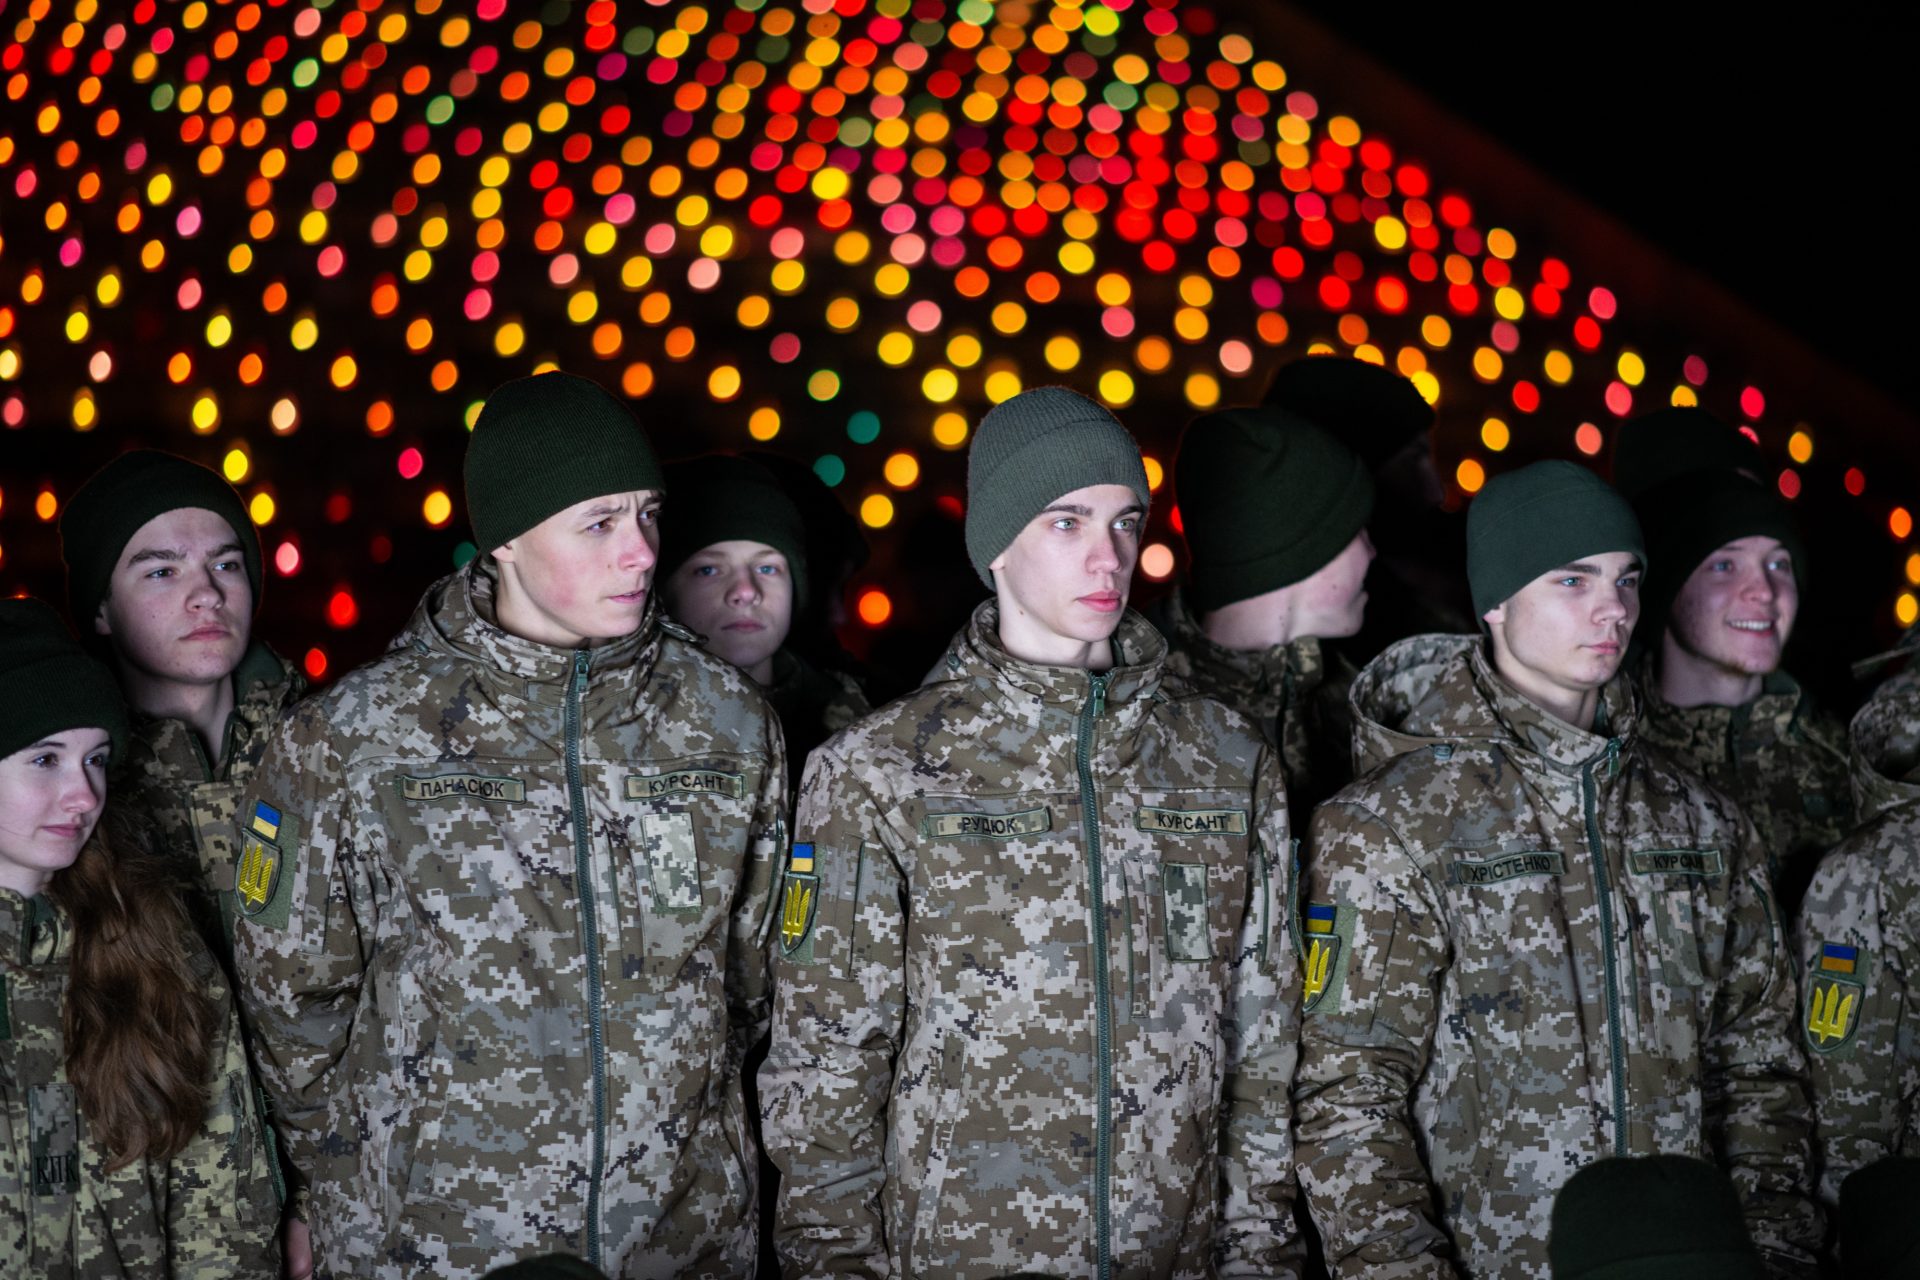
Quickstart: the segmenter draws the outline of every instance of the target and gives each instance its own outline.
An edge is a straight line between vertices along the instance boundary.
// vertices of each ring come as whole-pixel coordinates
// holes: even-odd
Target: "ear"
[[[496,548],[490,553],[494,560],[499,563],[514,563],[517,555],[517,539],[513,539]]]
[[[1482,621],[1491,628],[1494,624],[1504,625],[1506,620],[1505,607],[1505,601],[1503,603],[1487,611],[1482,617]]]
[[[98,607],[93,622],[95,634],[105,637],[109,637],[113,634],[108,609],[108,600],[103,598]]]
[[[990,573],[1003,571],[1005,567],[1008,552],[1004,549],[996,558],[991,561],[987,567]]]

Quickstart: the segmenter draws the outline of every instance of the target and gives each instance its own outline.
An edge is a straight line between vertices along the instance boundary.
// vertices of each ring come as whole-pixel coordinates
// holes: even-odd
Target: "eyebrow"
[[[1605,572],[1601,566],[1585,562],[1565,564],[1552,572],[1559,574],[1581,574],[1591,576],[1599,576]],[[1621,572],[1634,572],[1643,569],[1642,562],[1636,558]]]
[[[186,553],[176,548],[144,548],[128,558],[126,563],[129,567],[146,562],[157,561],[173,563],[186,561],[187,557]],[[238,542],[230,542],[215,549],[209,553],[209,558],[215,558],[238,554],[244,555],[244,550]]]
[[[622,514],[626,509],[624,504],[619,503],[603,504],[594,505],[581,513],[581,518],[602,517]]]
[[[1056,503],[1045,508],[1040,514],[1045,515],[1054,513],[1071,514],[1091,519],[1095,514],[1092,508],[1077,504]],[[1133,504],[1117,513],[1113,518],[1117,519],[1125,516],[1142,514],[1145,509],[1138,504]]]

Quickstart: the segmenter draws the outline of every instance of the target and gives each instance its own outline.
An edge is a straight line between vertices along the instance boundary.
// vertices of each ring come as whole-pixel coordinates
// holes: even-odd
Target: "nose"
[[[75,761],[71,767],[69,775],[64,781],[59,803],[62,813],[78,818],[94,811],[104,803],[105,795],[104,777],[98,777],[81,762]]]
[[[1116,572],[1125,561],[1120,546],[1120,536],[1110,528],[1102,531],[1096,536],[1088,558],[1087,568],[1090,573],[1103,574]]]
[[[658,561],[657,544],[659,536],[657,526],[642,525],[636,518],[622,542],[618,563],[624,571],[644,571],[652,568]]]
[[[1742,598],[1757,603],[1770,603],[1776,595],[1776,586],[1772,577],[1764,567],[1747,570],[1743,570],[1740,585],[1740,594]]]
[[[762,597],[759,579],[752,565],[737,568],[729,578],[726,599],[728,604],[739,606],[757,603]]]
[[[1595,608],[1595,620],[1610,625],[1614,624],[1628,617],[1631,611],[1627,591],[1617,585],[1611,585],[1601,592]]]
[[[221,584],[212,569],[208,567],[200,570],[194,575],[185,605],[191,610],[218,609],[225,604],[225,594]]]

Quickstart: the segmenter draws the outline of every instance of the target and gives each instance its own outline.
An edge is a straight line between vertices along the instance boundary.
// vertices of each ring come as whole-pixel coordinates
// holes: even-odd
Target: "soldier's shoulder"
[[[777,717],[758,686],[742,670],[705,649],[695,636],[677,625],[664,627],[650,680],[649,695],[678,701],[680,714],[698,718],[718,735],[754,737],[765,733],[765,726]]]
[[[1920,802],[1892,808],[1863,824],[1822,858],[1806,903],[1810,912],[1825,887],[1844,885],[1876,884],[1884,897],[1910,900],[1920,896]]]
[[[1680,810],[1707,817],[1721,825],[1738,826],[1745,814],[1739,800],[1708,779],[1703,772],[1662,743],[1642,740],[1635,745],[1633,766],[1647,802],[1656,805],[1670,805]]]
[[[1207,741],[1216,753],[1215,758],[1222,764],[1239,757],[1248,768],[1266,744],[1265,736],[1254,720],[1196,683],[1170,671],[1163,679],[1153,714],[1156,723],[1185,740]]]
[[[397,720],[417,718],[421,706],[435,702],[435,690],[455,674],[456,660],[444,654],[409,646],[393,649],[354,669],[294,704],[282,718],[282,731],[301,739],[350,737],[383,732]]]

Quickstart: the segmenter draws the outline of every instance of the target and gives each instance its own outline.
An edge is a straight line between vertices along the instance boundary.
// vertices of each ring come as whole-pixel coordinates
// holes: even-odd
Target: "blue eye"
[[[712,565],[702,565],[695,568],[694,572],[697,577],[713,577],[719,573],[719,567]]]
[[[757,567],[757,572],[763,575],[770,576],[778,576],[781,571],[779,565],[769,564],[764,564]]]

